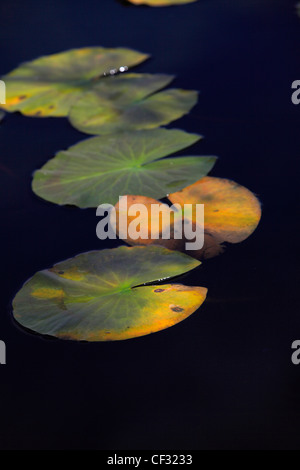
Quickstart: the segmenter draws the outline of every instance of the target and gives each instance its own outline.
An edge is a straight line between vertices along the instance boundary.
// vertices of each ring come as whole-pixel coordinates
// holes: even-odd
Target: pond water
[[[210,175],[230,178],[252,190],[262,201],[263,218],[256,232],[243,243],[228,247],[225,254],[205,262],[201,268],[183,278],[185,284],[208,287],[208,299],[199,311],[180,324],[156,334],[124,342],[85,344],[43,339],[22,331],[12,320],[11,301],[24,282],[36,272],[84,251],[119,246],[121,241],[98,241],[95,231],[97,220],[95,211],[56,206],[36,197],[30,187],[32,174],[59,150],[64,149],[85,137],[70,126],[66,119],[30,119],[17,114],[7,116],[0,126],[1,284],[0,311],[0,339],[6,343],[6,364],[0,367],[1,404],[0,423],[0,449],[298,449],[300,440],[300,368],[291,363],[291,343],[300,337],[299,303],[297,290],[299,270],[296,260],[298,242],[299,108],[291,103],[291,83],[300,78],[299,48],[300,44],[300,20],[295,13],[294,1],[285,0],[202,0],[190,5],[166,8],[128,7],[116,0],[63,0],[40,1],[2,0],[0,6],[1,75],[24,61],[71,48],[95,45],[131,47],[152,54],[152,59],[139,66],[138,71],[176,74],[176,87],[201,90],[198,106],[189,115],[169,126],[203,134],[206,138],[194,146],[193,153],[221,157]]]

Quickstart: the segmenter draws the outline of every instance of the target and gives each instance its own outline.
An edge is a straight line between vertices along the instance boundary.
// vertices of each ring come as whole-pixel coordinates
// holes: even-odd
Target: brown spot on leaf
[[[155,289],[154,292],[157,293],[164,292],[165,289]]]
[[[178,313],[182,312],[185,310],[182,308],[177,306],[175,307],[171,307],[171,310]]]

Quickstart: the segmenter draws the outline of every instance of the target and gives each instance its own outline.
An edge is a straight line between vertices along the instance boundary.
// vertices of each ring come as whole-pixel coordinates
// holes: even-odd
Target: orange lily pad
[[[195,211],[184,210],[184,204],[204,204],[204,244],[201,250],[187,251],[189,255],[198,258],[210,258],[221,253],[224,248],[222,242],[235,243],[241,242],[250,236],[256,228],[261,218],[261,206],[256,196],[246,188],[230,180],[213,177],[205,177],[195,183],[179,191],[168,196],[170,201],[181,209],[185,220],[192,224],[193,231],[197,224],[195,217]],[[176,239],[174,220],[171,219],[170,239],[165,239],[162,234],[168,223],[167,217],[163,221],[163,217],[151,219],[151,205],[161,203],[162,213],[169,216],[172,212],[169,206],[153,199],[137,196],[127,196],[128,213],[127,218],[128,228],[137,216],[129,215],[130,207],[134,204],[144,204],[148,208],[147,229],[142,232],[139,237],[135,239],[128,233],[125,239],[129,245],[162,245],[173,250],[185,251],[186,238]],[[141,226],[145,226],[146,216],[138,215]],[[119,203],[115,206],[116,210],[117,220],[120,212]],[[117,224],[117,233],[119,233],[119,228]]]

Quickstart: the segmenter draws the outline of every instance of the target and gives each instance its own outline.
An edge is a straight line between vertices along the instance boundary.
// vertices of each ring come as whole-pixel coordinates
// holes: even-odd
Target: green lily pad
[[[198,100],[198,93],[194,91],[175,89],[167,90],[153,95],[153,93],[167,85],[174,77],[166,75],[132,74],[115,76],[108,80],[100,80],[91,91],[86,93],[76,101],[70,112],[69,118],[72,125],[79,130],[91,134],[106,134],[131,130],[149,129],[168,124],[188,113]]]
[[[70,108],[83,92],[92,89],[103,74],[115,69],[125,68],[136,65],[147,59],[148,55],[129,49],[120,48],[112,49],[100,47],[75,49],[39,58],[30,62],[25,63],[3,77],[6,85],[6,104],[0,107],[8,111],[19,111],[26,115],[39,117],[56,116],[66,116],[69,112]]]
[[[214,165],[216,157],[199,157],[195,156],[160,159],[193,144],[201,138],[198,134],[191,134],[178,130],[154,129],[156,130],[139,131],[89,138],[71,147],[66,151],[62,151],[35,173],[32,185],[33,191],[39,196],[49,201],[59,204],[71,204],[82,208],[95,207],[103,203],[115,204],[121,195],[135,194],[159,198],[163,197],[170,192],[176,191],[196,181],[206,175]]]
[[[183,4],[192,3],[198,0],[128,0],[129,2],[134,4],[137,5],[146,5],[155,7],[159,7]]]
[[[204,302],[207,290],[200,287],[189,287],[177,284],[141,286],[143,284],[164,279],[184,273],[198,266],[199,262],[183,254],[174,252],[160,247],[139,247],[129,248],[124,246],[114,249],[84,253],[55,265],[53,268],[37,272],[19,291],[13,302],[14,316],[18,323],[29,329],[44,335],[50,335],[64,339],[94,341],[123,340],[145,335],[167,328],[183,320],[195,311]]]

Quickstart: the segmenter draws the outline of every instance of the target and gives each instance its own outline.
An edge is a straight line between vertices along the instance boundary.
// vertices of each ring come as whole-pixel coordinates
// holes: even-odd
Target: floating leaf
[[[120,196],[126,194],[141,194],[151,197],[163,197],[171,190],[178,190],[207,174],[215,163],[216,157],[198,157],[194,156],[160,159],[193,144],[200,139],[199,135],[191,134],[178,130],[154,129],[156,130],[138,131],[90,138],[71,147],[66,151],[59,152],[56,157],[46,163],[42,169],[35,172],[32,186],[35,193],[46,200],[59,204],[73,204],[82,208],[95,207],[103,203],[115,204]]]
[[[75,49],[39,58],[30,62],[26,62],[2,78],[6,85],[6,104],[0,106],[8,111],[19,111],[26,115],[39,117],[54,116],[66,116],[69,112],[70,108],[83,92],[93,89],[99,77],[115,68],[135,66],[147,59],[148,55],[129,49],[120,48],[110,49],[99,47]]]
[[[84,253],[56,265],[50,269],[38,272],[25,284],[16,296],[13,303],[15,319],[23,326],[41,334],[54,336],[64,339],[95,341],[121,340],[141,336],[167,328],[183,320],[194,312],[204,302],[207,290],[200,287],[189,287],[177,284],[141,286],[141,284],[169,278],[184,273],[198,266],[199,262],[185,255],[167,250],[161,247],[120,247],[115,249]]]
[[[184,240],[174,239],[174,221],[172,209],[166,204],[152,198],[141,196],[132,196],[128,195],[123,197],[115,206],[116,212],[116,229],[118,236],[120,233],[119,220],[126,221],[127,228],[135,221],[136,229],[139,233],[138,238],[132,239],[129,232],[127,230],[127,237],[124,236],[125,241],[131,245],[154,245],[158,244],[172,250],[178,250],[180,251],[184,249]],[[132,215],[132,209],[134,204],[142,205],[147,211],[138,211],[138,215]],[[163,238],[162,233],[168,226],[170,230],[168,238]],[[160,210],[153,212],[152,210],[153,206]]]
[[[129,2],[134,4],[137,5],[147,5],[155,7],[159,7],[183,4],[192,3],[198,0],[128,0]]]
[[[173,204],[178,203],[181,205],[188,203],[195,204],[200,202],[205,205],[205,231],[220,240],[232,243],[238,243],[246,239],[256,229],[261,217],[261,207],[258,200],[250,190],[230,180],[212,177],[207,177],[178,192],[169,195],[169,199]],[[195,222],[192,215],[190,221]]]
[[[258,200],[253,193],[244,187],[230,180],[212,177],[205,177],[196,183],[168,196],[172,204],[180,204],[185,220],[190,222],[194,232],[196,227],[195,210],[184,209],[184,204],[204,204],[204,245],[202,249],[197,251],[186,251],[191,256],[209,258],[215,256],[223,251],[222,242],[238,243],[244,240],[254,232],[261,218],[261,208]],[[184,250],[186,239],[174,239],[174,226],[171,225],[171,235],[169,240],[163,239],[161,235],[164,227],[161,219],[151,220],[151,204],[161,204],[157,201],[139,196],[128,196],[127,201],[128,211],[132,205],[143,203],[147,207],[149,216],[147,221],[148,225],[147,239],[143,236],[133,240],[129,235],[126,240],[130,245],[161,245],[174,250]],[[127,226],[134,220],[134,216],[129,217],[127,212]],[[163,208],[165,214],[172,213],[168,205]],[[159,234],[157,238],[152,237],[151,231],[153,228],[153,233]],[[119,216],[119,204],[116,205],[117,216]]]
[[[80,131],[92,134],[107,134],[131,130],[149,129],[168,124],[188,113],[197,102],[199,94],[195,91],[172,89],[153,94],[158,90],[166,86],[174,77],[166,75],[134,74],[116,76],[107,80],[100,80],[91,91],[84,94],[74,105],[71,109],[69,117],[71,124]]]

